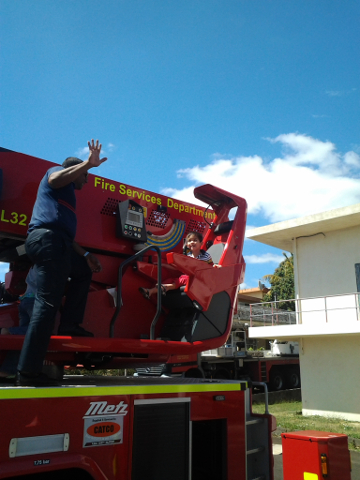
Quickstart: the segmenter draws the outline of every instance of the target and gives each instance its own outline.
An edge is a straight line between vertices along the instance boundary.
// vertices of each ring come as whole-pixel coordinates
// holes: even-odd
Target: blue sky
[[[255,227],[360,202],[360,141],[359,137],[360,63],[360,3],[354,0],[181,0],[0,0],[0,146],[60,163],[69,155],[83,156],[89,138],[99,138],[109,159],[98,172],[101,176],[191,201],[193,186],[209,182],[230,190],[247,199],[249,206],[248,225]],[[246,287],[254,287],[263,275],[273,272],[282,257],[282,251],[247,240],[243,251],[247,262]]]

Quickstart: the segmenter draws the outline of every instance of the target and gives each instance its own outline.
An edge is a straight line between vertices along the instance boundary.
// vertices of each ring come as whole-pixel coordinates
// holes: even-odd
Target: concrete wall
[[[353,227],[342,228],[341,217],[333,226],[340,229],[322,234],[320,221],[317,235],[301,236],[293,240],[292,250],[295,255],[295,286],[297,298],[339,296],[326,299],[326,315],[324,298],[302,301],[299,306],[302,310],[298,325],[250,328],[248,333],[253,337],[300,340],[300,363],[302,387],[303,414],[336,417],[360,422],[360,328],[359,305],[360,295],[344,295],[357,292],[355,264],[360,263],[360,224]],[[314,225],[311,232],[317,232]]]
[[[320,233],[318,235],[296,239],[297,275],[297,295],[301,298],[323,296],[357,292],[354,263],[360,263],[360,226],[331,232],[328,232],[324,235]]]
[[[318,415],[342,418],[352,421],[360,421],[360,335],[343,335],[341,336],[320,336],[302,339],[303,352],[300,356],[300,362],[302,386],[303,415]]]
[[[303,352],[300,356],[300,363],[302,383],[303,414],[329,416],[343,418],[352,421],[360,421],[360,335],[356,332],[352,335],[338,335],[306,337],[302,339]],[[309,237],[297,238],[296,243],[297,269],[297,294],[299,298],[316,297],[357,292],[355,264],[360,262],[360,226],[359,226]],[[329,300],[327,305],[330,309],[333,302],[337,302],[340,310],[328,312],[327,327],[338,325],[339,333],[344,332],[346,326],[349,322],[357,327],[359,322],[356,317],[355,297],[336,297]],[[314,326],[322,320],[324,313],[318,312],[303,314],[303,323]],[[301,307],[305,310],[315,310],[316,306],[311,306],[311,300]],[[324,302],[320,299],[316,302]],[[324,308],[318,305],[319,309]]]

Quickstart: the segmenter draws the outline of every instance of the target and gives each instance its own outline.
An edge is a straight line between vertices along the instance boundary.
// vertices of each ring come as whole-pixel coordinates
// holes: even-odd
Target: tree
[[[273,274],[266,275],[262,278],[271,284],[270,290],[263,298],[263,302],[279,301],[281,302],[276,304],[276,308],[287,310],[295,311],[295,302],[282,302],[282,300],[295,299],[294,278],[294,269],[293,254],[289,257],[283,252],[285,258],[275,270]]]

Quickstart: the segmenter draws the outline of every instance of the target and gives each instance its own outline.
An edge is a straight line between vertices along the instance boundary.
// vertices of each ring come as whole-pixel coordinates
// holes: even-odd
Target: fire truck
[[[63,375],[63,366],[98,368],[151,366],[166,363],[172,355],[191,355],[222,346],[230,334],[238,286],[243,280],[245,265],[242,255],[246,218],[246,203],[244,199],[211,185],[196,187],[193,194],[205,207],[180,201],[95,175],[89,175],[89,183],[77,198],[78,223],[77,242],[100,259],[104,270],[93,275],[83,324],[95,337],[57,336],[58,317],[43,366],[59,379],[59,385],[50,387],[18,387],[7,377],[0,386],[1,428],[0,457],[0,479],[57,480],[65,478],[87,480],[274,480],[271,433],[276,427],[275,419],[265,410],[264,414],[253,414],[251,406],[251,391],[246,380],[93,376]],[[26,275],[31,265],[23,247],[40,179],[54,163],[0,148],[0,261],[9,263],[10,267],[5,279],[6,289],[10,295],[18,296],[24,292]],[[333,468],[329,460],[338,458],[337,438],[332,434],[319,436],[311,432],[299,441],[289,436],[291,451],[299,451],[298,442],[306,446],[320,445],[315,455],[304,454],[328,480],[339,478],[338,461]],[[203,248],[210,252],[219,269],[183,255],[183,239],[190,230],[204,234]],[[162,296],[159,288],[156,300],[149,301],[140,294],[139,287],[148,287],[181,273],[189,275],[187,286]],[[284,466],[290,474],[286,479],[319,478],[313,466],[303,461],[293,464],[291,456]],[[10,351],[18,355],[25,337],[19,335],[0,335],[0,363]],[[17,303],[0,304],[0,328],[18,325]],[[345,435],[340,438],[344,462],[350,465]],[[348,465],[345,476],[341,471],[341,478],[350,479]],[[297,468],[296,478],[291,475]]]
[[[211,185],[195,187],[194,197],[205,206],[180,201],[119,182],[90,174],[88,184],[77,197],[78,229],[76,241],[98,257],[103,267],[102,271],[93,275],[83,325],[94,337],[57,336],[58,317],[43,366],[59,379],[59,387],[18,387],[8,378],[0,386],[1,423],[0,478],[45,479],[61,479],[68,475],[80,479],[156,479],[273,480],[271,432],[275,427],[275,419],[267,412],[258,416],[251,412],[251,392],[246,381],[230,381],[177,378],[154,378],[64,375],[64,366],[82,366],[86,368],[125,368],[163,364],[174,354],[193,354],[222,345],[230,333],[238,285],[243,281],[245,265],[242,255],[246,218],[246,203],[244,199]],[[23,247],[40,179],[54,163],[0,148],[0,261],[10,263],[5,279],[6,290],[16,297],[24,292],[26,275],[31,265]],[[183,240],[189,231],[199,231],[204,237],[202,248],[210,252],[220,269],[183,255]],[[187,286],[162,296],[159,288],[158,296],[150,301],[141,295],[138,287],[149,287],[182,273],[190,276]],[[0,335],[0,363],[9,352],[20,352],[24,339],[23,335]],[[18,325],[17,303],[0,304],[0,328]]]
[[[297,342],[271,342],[271,350],[255,350],[247,345],[247,328],[232,330],[225,344],[218,348],[204,351],[199,354],[179,355],[171,355],[166,364],[156,366],[140,367],[136,369],[136,374],[149,376],[168,375],[181,375],[186,377],[220,379],[245,379],[249,381],[265,383],[269,389],[274,391],[299,388],[301,384],[298,346]]]

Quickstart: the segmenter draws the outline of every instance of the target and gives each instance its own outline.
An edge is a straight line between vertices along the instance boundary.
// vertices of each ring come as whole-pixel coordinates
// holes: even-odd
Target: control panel
[[[143,243],[147,241],[147,236],[145,227],[144,208],[132,200],[126,200],[118,204],[117,215],[116,236],[122,238],[127,238],[131,240]]]

